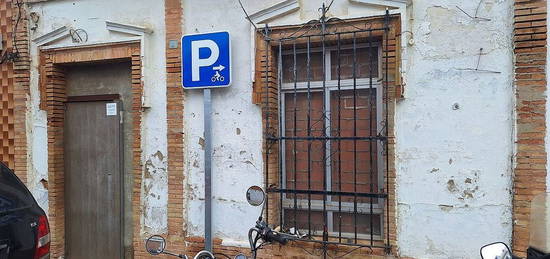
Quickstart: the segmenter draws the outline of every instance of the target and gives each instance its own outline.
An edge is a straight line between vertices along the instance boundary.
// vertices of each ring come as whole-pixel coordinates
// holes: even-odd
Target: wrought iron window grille
[[[264,116],[265,188],[271,197],[266,202],[266,221],[275,218],[283,229],[305,233],[310,237],[306,241],[323,244],[324,255],[328,244],[348,245],[359,247],[390,249],[388,182],[386,178],[389,170],[388,141],[388,106],[389,100],[388,55],[389,11],[383,17],[383,25],[377,27],[367,22],[361,27],[340,19],[326,17],[327,8],[323,5],[321,19],[304,24],[293,32],[271,36],[272,30],[267,26],[261,30],[265,46],[263,65],[262,105]],[[270,203],[276,206],[270,210]]]

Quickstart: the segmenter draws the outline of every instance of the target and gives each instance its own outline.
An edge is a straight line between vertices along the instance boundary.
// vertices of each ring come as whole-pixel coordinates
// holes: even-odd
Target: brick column
[[[517,125],[516,138],[517,152],[516,157],[517,161],[514,172],[514,180],[513,215],[514,222],[513,231],[513,249],[515,254],[525,257],[529,239],[529,228],[530,202],[535,195],[546,191],[546,174],[547,156],[545,148],[546,114],[546,41],[547,35],[546,8],[547,2],[543,0],[515,0],[514,29],[515,75]]]
[[[24,183],[27,183],[27,159],[28,153],[26,127],[27,104],[30,97],[30,64],[29,43],[28,24],[25,11],[24,6],[19,9],[15,1],[11,1],[13,5],[12,14],[13,22],[18,24],[16,34],[16,40],[15,44],[19,53],[19,58],[13,63],[14,83],[13,97],[14,101],[14,127],[15,131],[14,138],[14,170]],[[20,14],[19,23],[16,22]]]
[[[184,123],[183,119],[184,113],[184,91],[181,85],[181,53],[180,40],[182,36],[182,24],[183,12],[181,0],[165,0],[166,46],[167,108],[168,172],[168,239],[171,249],[178,251],[185,250],[184,237],[184,200],[183,196],[184,184]],[[170,48],[170,41],[176,41],[177,43],[175,47]]]
[[[14,81],[13,65],[10,61],[0,65],[1,76],[0,77],[0,161],[6,163],[10,168],[14,168],[14,105],[14,90],[13,79]],[[6,39],[5,49],[11,49],[12,45],[11,36],[7,36],[13,34],[13,24],[11,15],[14,11],[7,11],[13,8],[11,1],[5,1],[0,4],[0,20],[4,25],[0,26],[0,32]]]

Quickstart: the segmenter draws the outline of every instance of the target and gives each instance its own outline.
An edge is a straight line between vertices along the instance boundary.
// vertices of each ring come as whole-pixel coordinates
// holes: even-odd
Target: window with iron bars
[[[365,190],[378,192],[383,182],[378,167],[383,165],[383,156],[379,155],[381,148],[364,140],[356,139],[355,136],[376,136],[379,130],[382,95],[379,79],[380,54],[378,41],[370,44],[362,44],[338,46],[326,46],[324,56],[321,48],[311,48],[309,52],[309,93],[308,86],[307,49],[285,50],[282,54],[281,110],[282,114],[281,126],[285,136],[291,139],[283,139],[283,189],[306,189],[349,192]],[[348,238],[355,237],[356,230],[359,238],[367,239],[372,227],[374,236],[381,240],[382,212],[383,201],[375,200],[372,215],[370,211],[370,200],[366,198],[357,198],[357,208],[354,207],[354,197],[329,196],[325,202],[325,211],[323,211],[323,196],[313,194],[310,205],[307,195],[295,195],[287,193],[283,195],[283,220],[301,231],[308,231],[311,227],[313,235],[323,235],[324,223],[323,217],[327,219],[327,232],[332,235]],[[307,137],[320,138],[310,144]],[[309,206],[311,205],[311,221],[307,218]],[[356,63],[354,84],[354,62]],[[372,216],[373,226],[369,224]]]
[[[389,249],[388,184],[387,178],[388,166],[388,106],[389,64],[388,15],[370,24],[361,21],[365,28],[358,28],[340,20],[321,24],[326,30],[317,28],[305,33],[288,32],[269,35],[267,30],[263,32],[265,43],[262,79],[261,100],[264,108],[266,179],[266,190],[271,194],[268,201],[266,218],[277,214],[281,227],[286,231],[309,235],[312,241]],[[276,204],[276,208],[269,209],[269,203]]]

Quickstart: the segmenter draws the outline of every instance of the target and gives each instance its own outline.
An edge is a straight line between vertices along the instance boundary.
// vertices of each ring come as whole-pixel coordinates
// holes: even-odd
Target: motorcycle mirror
[[[166,241],[165,240],[162,236],[155,235],[150,237],[146,240],[146,244],[145,244],[147,252],[151,254],[152,255],[158,255],[163,253],[166,245]]]
[[[239,253],[241,254],[237,254],[234,258],[235,259],[247,259],[247,256],[243,255],[245,254]]]
[[[498,243],[494,243],[483,246],[480,250],[481,257],[485,259],[492,259],[497,258],[508,259],[512,259],[512,253],[509,248],[506,244],[501,242],[496,242]]]
[[[261,187],[257,186],[252,186],[247,190],[246,194],[247,200],[250,205],[254,206],[258,206],[262,205],[265,199],[265,193]]]

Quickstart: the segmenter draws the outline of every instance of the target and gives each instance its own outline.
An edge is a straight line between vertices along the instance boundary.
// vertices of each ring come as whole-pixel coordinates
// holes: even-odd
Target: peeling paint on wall
[[[146,233],[166,233],[167,229],[167,211],[168,189],[168,182],[166,170],[167,164],[165,157],[160,151],[158,151],[146,160],[143,178],[142,207],[143,209],[143,231]]]
[[[511,238],[511,170],[513,115],[512,25],[512,0],[483,0],[477,14],[485,19],[472,19],[463,12],[474,14],[479,1],[458,1],[438,0],[434,1],[414,1],[411,13],[411,30],[415,35],[415,45],[409,48],[408,54],[406,98],[397,104],[396,115],[396,137],[398,224],[398,248],[401,256],[417,258],[479,258],[479,248],[484,244],[496,241],[510,242]],[[474,71],[479,60],[479,69],[493,70],[499,73]]]

